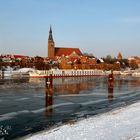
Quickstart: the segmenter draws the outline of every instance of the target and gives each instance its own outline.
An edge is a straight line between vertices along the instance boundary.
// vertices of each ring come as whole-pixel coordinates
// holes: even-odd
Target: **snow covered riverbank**
[[[123,108],[116,109],[107,113],[91,117],[91,118],[81,120],[81,121],[75,123],[64,125],[49,131],[43,132],[28,138],[25,140],[140,140],[140,102],[139,102]]]

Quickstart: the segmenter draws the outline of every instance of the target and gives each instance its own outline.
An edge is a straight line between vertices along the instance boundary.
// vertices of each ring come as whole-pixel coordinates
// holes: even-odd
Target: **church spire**
[[[50,24],[49,36],[48,40],[52,41],[53,42],[52,29]]]
[[[50,24],[50,29],[49,33],[52,34],[52,28]]]
[[[50,24],[50,27],[48,39],[48,57],[53,58],[55,57],[55,44],[53,40],[52,29]]]

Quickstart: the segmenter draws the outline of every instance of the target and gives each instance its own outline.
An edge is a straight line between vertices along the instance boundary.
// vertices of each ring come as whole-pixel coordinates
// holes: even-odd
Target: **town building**
[[[130,67],[139,68],[140,68],[140,57],[136,56],[130,56],[132,57],[128,58],[128,62]]]
[[[53,39],[52,30],[50,26],[48,41],[48,57],[51,58],[60,57],[64,56],[68,56],[69,58],[69,56],[74,57],[72,56],[76,57],[75,56],[79,57],[83,55],[79,48],[69,48],[55,47],[55,43]]]
[[[122,55],[120,51],[117,56],[117,58],[119,61],[122,60],[123,56],[122,58]]]

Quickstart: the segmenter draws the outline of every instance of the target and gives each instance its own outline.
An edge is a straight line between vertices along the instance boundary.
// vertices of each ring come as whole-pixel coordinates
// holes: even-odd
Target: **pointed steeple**
[[[52,28],[50,24],[50,29],[49,33],[52,34]]]
[[[55,44],[53,40],[52,29],[50,24],[50,27],[48,39],[48,57],[53,58],[54,58],[55,54]]]
[[[49,36],[48,40],[52,41],[53,42],[52,29],[50,24]]]

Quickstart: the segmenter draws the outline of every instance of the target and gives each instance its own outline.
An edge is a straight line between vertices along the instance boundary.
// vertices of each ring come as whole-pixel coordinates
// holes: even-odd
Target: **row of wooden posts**
[[[52,73],[50,76],[45,79],[45,85],[46,83],[45,88],[46,86],[46,92],[47,96],[53,96],[53,78]],[[114,86],[114,78],[113,74],[109,74],[108,79],[108,88],[110,89],[111,87],[111,90]]]

